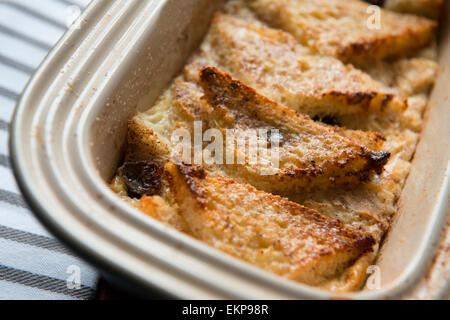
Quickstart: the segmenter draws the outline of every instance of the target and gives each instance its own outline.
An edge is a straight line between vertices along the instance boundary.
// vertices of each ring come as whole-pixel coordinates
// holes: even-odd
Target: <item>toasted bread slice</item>
[[[376,80],[397,95],[403,98],[407,98],[413,95],[422,94],[428,94],[430,90],[433,86],[437,77],[439,68],[437,62],[429,59],[415,57],[417,58],[406,58],[388,62],[382,61],[364,66],[364,69]]]
[[[370,181],[357,186],[328,190],[313,190],[309,192],[299,193],[291,196],[290,200],[316,210],[329,218],[339,220],[345,224],[355,227],[361,227],[365,230],[370,231],[378,241],[389,226],[389,218],[395,211],[395,195],[389,192],[376,183]]]
[[[344,61],[359,62],[369,59],[380,59],[399,56],[426,46],[434,37],[436,22],[420,17],[398,13],[383,9],[379,10],[379,21],[376,20],[378,12],[368,10],[369,4],[358,0],[248,0],[250,7],[256,11],[259,17],[273,26],[278,27],[291,33],[303,44],[322,54],[334,56]]]
[[[346,226],[340,222],[326,218],[314,210],[306,208],[289,200],[260,191],[247,184],[240,184],[231,179],[223,177],[209,177],[201,167],[170,162],[164,167],[169,177],[171,194],[191,234],[196,238],[216,248],[265,270],[290,279],[312,285],[317,285],[341,272],[363,254],[371,251],[375,241],[369,234]]]
[[[189,234],[189,227],[186,222],[175,207],[170,205],[163,197],[157,195],[151,196],[144,195],[144,196],[140,198],[138,205],[138,209],[149,216],[157,220],[173,227],[179,231],[184,232]]]
[[[400,112],[406,108],[405,101],[396,97],[388,90],[384,89],[368,75],[350,65],[345,65],[336,58],[316,55],[299,43],[288,33],[256,24],[252,21],[246,21],[229,15],[217,14],[214,18],[210,31],[202,47],[201,51],[185,69],[186,79],[195,81],[198,74],[198,69],[207,64],[216,66],[229,73],[235,78],[253,87],[265,96],[298,112],[307,114],[311,116],[332,116],[370,111],[381,112],[389,108]]]
[[[414,58],[406,58],[393,61],[380,61],[364,66],[365,71],[369,74],[386,88],[407,101],[407,108],[395,118],[388,118],[396,115],[392,113],[387,117],[387,112],[379,115],[373,113],[367,116],[360,117],[358,114],[339,116],[339,123],[354,128],[369,130],[375,130],[387,135],[393,134],[392,129],[400,124],[402,126],[396,129],[408,128],[416,132],[420,132],[423,124],[423,113],[426,107],[429,93],[438,75],[438,65],[435,61],[425,58],[416,57]]]
[[[128,140],[127,161],[151,160],[163,166],[174,154],[174,150],[177,141],[172,141],[172,136],[176,130],[184,130],[193,136],[194,132],[194,121],[206,118],[208,114],[212,112],[212,107],[207,104],[202,100],[203,92],[195,83],[187,82],[180,78],[176,78],[173,83],[161,96],[156,102],[154,106],[145,112],[137,115],[130,120],[128,126]],[[178,154],[176,156],[182,159],[182,155]]]
[[[398,90],[399,94],[405,97],[411,96],[415,94],[428,94],[430,90],[433,86],[437,77],[439,68],[436,62],[428,59],[420,58],[414,58],[410,59],[401,59],[391,64],[395,77],[395,89]]]
[[[385,0],[384,7],[387,9],[404,13],[408,13],[435,19],[439,18],[441,14],[443,5],[444,5],[444,0]]]
[[[351,140],[352,140],[361,145],[364,146],[370,150],[377,151],[381,151],[383,150],[386,139],[383,135],[377,132],[366,131],[356,130],[351,130],[336,126],[334,129],[337,133]]]
[[[301,115],[259,94],[255,90],[248,86],[213,67],[206,67],[201,72],[200,83],[205,92],[205,97],[215,110],[210,116],[218,127],[245,131],[249,129],[277,129],[282,139],[278,149],[279,168],[270,167],[275,173],[262,178],[254,174],[262,167],[270,163],[269,159],[260,159],[255,166],[246,158],[244,168],[238,165],[232,166],[232,171],[241,168],[238,177],[245,176],[248,182],[255,186],[264,190],[274,190],[278,193],[284,194],[290,190],[301,188],[334,184],[355,183],[367,179],[368,175],[374,171],[381,172],[382,168],[389,158],[389,153],[370,150],[362,146],[352,139],[348,139],[337,133],[332,127],[318,124],[305,115]]]
[[[224,154],[223,161],[204,165],[209,172],[217,174],[226,174],[243,183],[248,183],[265,191],[280,194],[286,194],[300,188],[320,187],[327,188],[335,185],[352,183],[367,179],[373,171],[380,172],[390,155],[382,151],[383,137],[378,134],[332,127],[315,122],[258,94],[252,89],[216,70],[211,68],[204,70],[202,83],[207,89],[207,96],[211,99],[202,99],[204,92],[198,85],[177,79],[155,106],[148,111],[135,117],[130,121],[128,143],[128,161],[149,160],[163,165],[172,157],[180,158],[191,163],[194,159],[194,147],[188,155],[177,152],[177,144],[171,137],[176,129],[182,128],[194,135],[193,124],[194,120],[201,121],[203,131],[211,128],[220,130],[224,138]],[[252,162],[249,145],[241,150],[226,140],[227,134],[226,129],[234,129],[245,133],[247,129],[275,129],[279,130],[276,138],[282,138],[276,153],[271,150],[267,139],[271,138],[271,131],[267,134],[264,146],[269,148],[266,153],[256,153],[258,162]],[[231,93],[237,100],[239,94],[247,102],[238,109],[217,107],[212,96],[213,90],[222,90],[219,86],[223,86],[223,93]],[[238,83],[238,93],[229,92],[227,88]],[[219,77],[213,80],[206,74],[209,70]],[[274,155],[278,157],[278,163],[272,161]],[[233,136],[235,142],[239,142],[239,136]],[[229,152],[232,156],[232,161],[227,161]]]

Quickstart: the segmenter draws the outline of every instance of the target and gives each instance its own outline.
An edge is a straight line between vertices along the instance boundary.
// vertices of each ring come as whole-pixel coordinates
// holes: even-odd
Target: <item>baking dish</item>
[[[404,298],[437,298],[448,297],[449,283],[447,213],[449,192],[450,116],[446,111],[449,72],[446,67],[450,56],[450,37],[448,32],[442,32],[443,38],[440,44],[440,75],[432,95],[427,119],[408,180],[403,191],[395,221],[385,241],[377,263],[380,286],[375,289],[370,286],[361,292],[346,294],[334,294],[279,278],[225,255],[146,216],[120,200],[108,187],[107,183],[112,177],[123,155],[127,120],[138,111],[144,111],[158,96],[180,69],[191,52],[196,48],[207,29],[212,12],[224,2],[207,0],[115,1],[98,0],[92,3],[77,23],[58,43],[30,81],[17,107],[11,130],[11,151],[13,167],[20,187],[30,205],[44,224],[71,247],[117,281],[147,296],[156,289],[169,296],[181,298],[245,298],[276,299],[291,298],[318,299],[341,298],[365,299]]]

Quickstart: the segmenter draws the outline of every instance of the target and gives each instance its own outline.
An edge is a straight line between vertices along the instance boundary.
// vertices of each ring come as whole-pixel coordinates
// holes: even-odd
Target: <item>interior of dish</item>
[[[423,7],[404,5],[414,0],[386,1],[383,10],[361,1],[315,0],[231,0],[214,16],[210,30],[199,48],[191,57],[182,71],[148,111],[138,114],[129,122],[128,143],[125,159],[110,186],[121,198],[150,216],[235,257],[288,279],[338,292],[359,290],[366,280],[368,267],[374,263],[382,240],[389,228],[419,138],[428,97],[437,74],[435,31],[437,27],[437,14],[443,1],[429,0]],[[251,139],[230,146],[226,144],[227,129],[258,133],[256,143],[269,153],[262,154],[258,148],[256,162],[251,156]],[[179,149],[179,136],[188,133],[191,149],[186,153]],[[223,146],[222,158],[217,156],[217,148],[209,155],[214,161],[204,161],[211,146]],[[200,148],[196,148],[195,138],[200,133]],[[276,164],[268,155],[276,151]],[[232,154],[233,162],[225,160],[227,153]]]

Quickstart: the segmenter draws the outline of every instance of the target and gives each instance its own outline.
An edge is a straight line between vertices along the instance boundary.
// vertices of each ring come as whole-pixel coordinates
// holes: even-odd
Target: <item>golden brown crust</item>
[[[408,13],[435,19],[439,18],[441,16],[442,10],[444,4],[444,0],[386,0],[384,4],[384,8],[391,10],[404,13]]]
[[[319,124],[313,121],[306,115],[301,115],[290,109],[280,105],[259,94],[253,89],[213,67],[206,67],[201,71],[200,83],[204,90],[207,100],[217,109],[222,110],[217,122],[222,122],[223,114],[231,113],[231,122],[223,124],[225,126],[242,129],[255,128],[277,128],[283,137],[283,142],[280,147],[280,169],[274,177],[269,176],[265,177],[275,189],[279,184],[273,178],[279,179],[285,189],[288,185],[307,187],[328,185],[332,182],[337,184],[344,183],[358,182],[366,179],[372,171],[380,172],[389,157],[389,153],[378,151],[371,151],[352,140],[346,138],[335,132],[333,128]],[[304,150],[299,153],[292,153],[291,150]]]
[[[372,28],[365,27],[370,16],[367,12],[368,4],[358,0],[248,0],[251,8],[255,10],[259,16],[270,24],[290,32],[302,43],[323,54],[335,56],[345,61],[359,62],[369,59],[380,59],[402,55],[423,47],[432,41],[436,27],[436,22],[411,15],[400,14],[381,9],[379,26]]]
[[[180,209],[180,213],[188,224],[190,233],[195,237],[229,254],[279,275],[309,284],[316,285],[337,275],[362,255],[371,251],[375,241],[369,234],[347,227],[338,221],[328,219],[317,212],[283,198],[260,191],[249,185],[240,184],[231,179],[219,176],[214,178],[208,177],[201,167],[171,162],[167,164],[165,170],[171,176],[173,197]]]
[[[148,196],[144,195],[139,201],[138,206],[139,210],[151,217],[157,220],[173,227],[180,231],[187,233],[190,232],[187,225],[183,218],[178,212],[176,208],[167,203],[165,199],[159,196]]]
[[[370,150],[378,151],[382,151],[386,138],[381,133],[369,131],[354,130],[350,130],[343,127],[335,126],[334,129],[336,132],[345,137],[352,140],[361,145],[364,146]]]
[[[438,75],[438,66],[437,62],[423,58],[413,58],[409,59],[400,59],[390,64],[395,79],[394,84],[395,89],[397,90],[400,96],[407,97],[417,94],[428,94],[434,83]]]
[[[435,81],[438,75],[438,66],[437,62],[426,58],[416,57],[411,58],[405,58],[392,61],[382,61],[375,63],[369,63],[363,66],[364,70],[372,76],[377,81],[400,97],[407,98],[413,95],[422,94],[428,94],[429,90],[433,87]]]
[[[187,128],[191,133],[193,120],[202,121],[204,130],[210,128],[219,129],[226,137],[225,129],[240,129],[244,131],[248,129],[278,129],[284,139],[279,148],[279,166],[274,166],[269,162],[250,163],[248,153],[244,154],[244,163],[218,164],[207,165],[207,170],[212,173],[221,174],[225,173],[244,183],[249,183],[265,191],[285,195],[298,189],[314,187],[329,188],[337,185],[354,183],[367,179],[372,172],[380,172],[389,155],[382,151],[382,136],[371,132],[365,132],[335,128],[312,121],[309,117],[298,114],[292,110],[277,104],[258,94],[251,88],[241,85],[243,99],[250,103],[245,107],[238,110],[215,107],[202,97],[205,92],[197,85],[177,79],[161,100],[148,112],[132,119],[129,128],[129,146],[127,160],[153,159],[163,165],[173,155],[174,147],[171,143],[171,135],[176,128]],[[164,118],[164,125],[159,124]],[[228,152],[226,144],[223,149]],[[224,82],[224,89],[228,84]],[[264,174],[264,170],[270,174]],[[256,112],[257,116],[252,115]]]
[[[376,257],[376,253],[378,250],[378,246],[375,246],[374,251],[366,254],[357,259],[355,263],[344,271],[344,272],[337,277],[331,280],[324,283],[320,288],[326,289],[334,293],[341,293],[355,291],[361,289],[365,282],[367,278],[367,272],[368,268],[372,265]]]
[[[131,161],[147,160],[151,159],[155,161],[163,164],[167,161],[170,154],[169,148],[158,136],[152,129],[145,125],[145,124],[139,117],[133,117],[128,124],[128,134],[126,160]]]
[[[301,113],[305,113],[311,116],[322,115],[338,115],[359,112],[382,112],[389,107],[400,112],[405,109],[405,102],[383,88],[366,74],[350,65],[346,65],[337,59],[313,54],[308,48],[301,45],[289,34],[280,30],[273,29],[262,26],[253,21],[242,20],[233,16],[222,14],[216,14],[209,33],[200,51],[186,67],[184,73],[188,80],[197,81],[197,71],[204,65],[214,65],[229,73],[235,78],[253,87],[266,96]]]

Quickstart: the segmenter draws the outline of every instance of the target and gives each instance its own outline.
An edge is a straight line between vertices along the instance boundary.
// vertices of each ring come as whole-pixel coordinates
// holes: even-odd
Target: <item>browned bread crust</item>
[[[203,70],[201,74],[201,84],[204,89],[192,83],[177,79],[169,90],[164,94],[156,105],[146,113],[134,117],[129,124],[129,148],[127,154],[127,161],[150,160],[164,165],[173,155],[175,147],[171,143],[171,135],[175,129],[183,128],[192,133],[193,120],[202,121],[204,129],[212,128],[220,130],[225,138],[227,129],[238,129],[244,132],[248,129],[277,129],[282,137],[278,151],[279,166],[274,166],[268,161],[252,163],[246,149],[243,164],[237,161],[237,150],[230,150],[235,154],[233,163],[213,164],[206,165],[206,169],[213,174],[226,174],[243,183],[249,183],[262,190],[273,193],[286,195],[299,189],[306,189],[314,187],[331,188],[338,185],[358,183],[365,180],[374,172],[380,172],[389,157],[389,153],[383,152],[384,137],[376,133],[333,127],[313,121],[307,115],[301,115],[286,107],[282,106],[259,94],[254,90],[215,68],[210,67]],[[224,101],[217,103],[218,96]],[[223,149],[228,152],[226,144]]]
[[[435,19],[439,18],[441,16],[442,10],[444,4],[444,0],[386,0],[383,6],[387,9],[404,13],[408,13]]]
[[[200,83],[204,90],[206,98],[215,109],[216,122],[223,127],[234,128],[245,130],[249,128],[277,128],[283,137],[283,141],[279,149],[280,169],[275,174],[263,177],[267,187],[282,193],[302,187],[308,187],[319,186],[326,187],[332,184],[342,184],[355,183],[366,180],[369,174],[374,171],[381,172],[382,168],[389,158],[389,153],[370,150],[356,142],[357,138],[350,140],[337,133],[332,127],[322,125],[311,120],[308,116],[299,114],[259,94],[252,88],[213,67],[206,67],[201,71]],[[260,182],[252,180],[251,173],[255,170],[248,170],[249,180],[253,185],[260,186]]]
[[[210,31],[200,51],[186,67],[184,73],[188,80],[196,81],[198,69],[206,65],[214,65],[230,74],[235,78],[253,87],[261,93],[270,98],[301,113],[305,113],[311,116],[340,115],[361,112],[382,112],[388,108],[401,112],[406,108],[405,101],[397,97],[391,92],[384,89],[367,74],[357,69],[351,65],[345,64],[333,57],[321,56],[314,54],[306,47],[302,45],[286,32],[266,27],[252,20],[246,20],[223,14],[217,14],[214,18]]]
[[[365,27],[370,16],[367,12],[368,4],[362,1],[354,0],[248,0],[250,7],[265,21],[274,26],[285,30],[291,33],[303,44],[322,54],[335,56],[345,61],[360,62],[369,59],[380,59],[399,56],[423,47],[430,43],[434,37],[434,32],[437,26],[434,21],[411,15],[401,14],[387,10],[381,9],[379,28],[371,28]]]
[[[328,219],[314,210],[306,208],[287,199],[266,193],[246,184],[240,184],[231,179],[220,176],[210,178],[201,167],[170,162],[165,167],[170,185],[170,192],[191,235],[214,247],[263,269],[290,279],[313,285],[317,285],[337,275],[365,253],[371,252],[375,241],[369,234],[346,226],[338,221]]]

